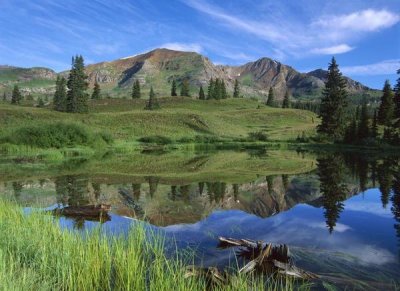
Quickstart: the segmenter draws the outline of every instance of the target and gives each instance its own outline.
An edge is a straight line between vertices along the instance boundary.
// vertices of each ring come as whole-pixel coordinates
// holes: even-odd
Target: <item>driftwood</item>
[[[95,205],[73,206],[69,206],[61,208],[57,208],[52,211],[53,215],[66,217],[70,218],[74,218],[87,220],[104,222],[112,220],[108,213],[112,206],[105,204],[101,204],[99,205]]]
[[[303,270],[295,266],[291,257],[289,249],[287,245],[279,245],[265,244],[261,241],[256,241],[245,239],[237,239],[220,237],[218,247],[222,248],[235,247],[239,247],[239,250],[235,252],[237,256],[249,261],[244,267],[239,270],[239,273],[244,273],[257,272],[269,275],[282,275],[305,279],[315,279],[319,277],[317,275]]]
[[[206,283],[207,289],[212,289],[216,287],[220,287],[230,282],[230,277],[228,273],[219,271],[216,267],[201,268],[194,266],[188,266],[185,273],[184,277],[187,278],[194,276],[203,279]]]

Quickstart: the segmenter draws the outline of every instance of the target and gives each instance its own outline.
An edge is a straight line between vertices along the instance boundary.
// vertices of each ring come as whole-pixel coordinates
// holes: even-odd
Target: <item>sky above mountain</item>
[[[71,0],[60,1],[54,0],[0,0],[0,64],[28,67],[35,66],[46,66],[58,71],[68,69],[72,55],[82,54],[88,64],[130,56],[161,47],[187,51],[195,51],[209,57],[214,63],[236,65],[245,63],[266,56],[282,62],[304,72],[319,68],[326,68],[332,56],[336,57],[343,73],[373,88],[381,88],[385,79],[389,79],[393,85],[397,77],[396,70],[400,68],[400,0],[303,0],[261,1],[247,0],[216,1],[210,0],[117,0],[93,0],[89,1]]]

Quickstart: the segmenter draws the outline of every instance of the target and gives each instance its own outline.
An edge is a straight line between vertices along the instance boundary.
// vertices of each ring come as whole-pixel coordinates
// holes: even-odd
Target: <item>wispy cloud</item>
[[[350,47],[349,45],[345,44],[341,44],[339,45],[328,47],[311,49],[312,53],[319,54],[323,54],[332,55],[345,53],[350,51],[354,49],[354,47]]]
[[[364,76],[371,75],[387,75],[396,73],[396,72],[400,67],[400,59],[395,59],[393,60],[386,60],[376,63],[364,65],[350,66],[345,66],[341,68],[342,72],[349,75],[361,75],[359,76],[366,75]]]
[[[196,43],[185,43],[174,42],[170,43],[165,43],[159,46],[159,47],[173,50],[182,51],[189,51],[193,52],[202,53],[203,52],[203,48],[200,44]]]

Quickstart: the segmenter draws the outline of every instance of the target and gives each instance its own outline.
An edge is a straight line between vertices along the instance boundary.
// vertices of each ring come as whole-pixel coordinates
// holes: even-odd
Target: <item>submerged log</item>
[[[75,218],[94,221],[106,222],[111,220],[111,218],[107,212],[111,210],[111,206],[106,204],[98,204],[100,205],[95,205],[73,206],[69,206],[61,208],[57,208],[52,211],[53,215],[66,217],[71,218]]]

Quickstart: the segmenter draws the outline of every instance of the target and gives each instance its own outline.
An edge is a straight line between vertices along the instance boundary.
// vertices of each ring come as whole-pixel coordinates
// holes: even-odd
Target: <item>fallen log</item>
[[[75,218],[94,221],[106,222],[111,220],[111,218],[107,212],[111,210],[111,206],[106,204],[98,204],[100,205],[95,205],[73,206],[69,206],[61,208],[57,208],[52,211],[53,215],[58,216],[62,216],[70,218]]]

